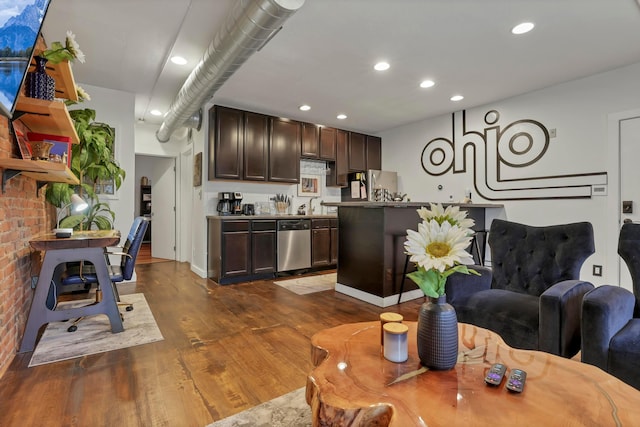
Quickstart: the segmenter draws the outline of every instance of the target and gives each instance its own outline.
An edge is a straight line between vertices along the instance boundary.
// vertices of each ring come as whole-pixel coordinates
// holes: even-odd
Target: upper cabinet
[[[215,106],[209,110],[210,122],[213,126],[209,133],[209,141],[210,153],[214,154],[209,160],[209,179],[240,179],[262,181],[267,180],[268,138],[268,116],[220,106]]]
[[[302,158],[326,161],[330,171],[326,181],[326,186],[347,186],[347,173],[354,171],[363,171],[367,169],[381,169],[381,138],[339,129],[215,105],[209,110],[209,180],[226,179],[273,182],[280,183],[298,183],[300,175],[300,162]]]
[[[366,136],[366,159],[367,169],[380,170],[382,169],[381,162],[381,138],[376,136]]]
[[[215,106],[209,110],[209,123],[213,125],[213,129],[210,129],[209,136],[209,143],[210,153],[215,153],[214,157],[210,156],[209,169],[209,179],[219,178],[220,179],[241,179],[242,175],[242,164],[244,139],[243,130],[243,118],[244,114],[242,111],[230,108],[218,106]]]
[[[309,123],[305,123],[300,123],[302,139],[301,146],[301,156],[305,158],[318,159],[320,152],[320,147],[319,140],[320,130],[319,126]]]
[[[319,155],[320,159],[330,161],[336,161],[336,139],[337,129],[328,127],[320,127],[320,151]]]
[[[269,121],[269,117],[264,115],[250,112],[244,112],[244,138],[243,157],[244,161],[243,166],[243,178],[246,180],[263,181],[267,181],[269,137],[268,131]]]
[[[271,117],[271,131],[269,141],[269,181],[275,182],[292,183],[298,183],[300,174],[300,156],[301,134],[301,127],[299,122],[286,119]]]
[[[353,132],[350,133],[348,150],[349,152],[349,172],[357,172],[367,170],[366,155],[366,135]]]

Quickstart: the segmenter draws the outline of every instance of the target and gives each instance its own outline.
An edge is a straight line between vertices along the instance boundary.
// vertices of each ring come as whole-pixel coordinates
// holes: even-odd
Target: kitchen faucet
[[[314,213],[313,201],[314,199],[318,199],[318,197],[311,197],[309,201],[309,207],[308,214],[311,215]]]

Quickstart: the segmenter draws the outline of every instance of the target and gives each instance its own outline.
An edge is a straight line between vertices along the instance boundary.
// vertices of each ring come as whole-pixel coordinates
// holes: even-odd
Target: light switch
[[[633,213],[633,201],[623,201],[622,204],[622,213],[625,213],[629,214]]]

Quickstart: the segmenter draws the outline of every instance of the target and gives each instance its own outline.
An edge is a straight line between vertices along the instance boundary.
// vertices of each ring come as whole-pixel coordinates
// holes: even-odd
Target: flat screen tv
[[[37,39],[49,5],[50,0],[0,0],[0,114],[12,118],[20,88],[25,78]]]

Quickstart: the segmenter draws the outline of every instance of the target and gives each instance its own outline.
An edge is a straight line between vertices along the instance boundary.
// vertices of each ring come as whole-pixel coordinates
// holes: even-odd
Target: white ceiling
[[[309,0],[284,24],[284,28],[259,52],[253,55],[214,96],[215,103],[367,133],[375,133],[422,119],[477,106],[640,61],[640,8],[635,0]],[[166,111],[193,67],[199,62],[232,5],[232,0],[53,0],[42,31],[48,43],[64,39],[67,30],[73,31],[87,62],[74,64],[73,70],[76,82],[136,93],[136,118],[159,124],[163,121],[148,114],[154,108]],[[519,36],[510,35],[510,27],[525,20],[537,24],[532,32]],[[189,59],[188,66],[178,67],[167,59],[177,53]],[[384,73],[373,71],[373,64],[382,59],[389,61],[392,67]],[[431,89],[420,89],[417,84],[428,77],[437,83]],[[464,101],[454,103],[448,99],[455,94],[464,94]],[[313,108],[304,114],[297,108],[305,102]],[[336,120],[338,112],[348,114],[347,120]]]

